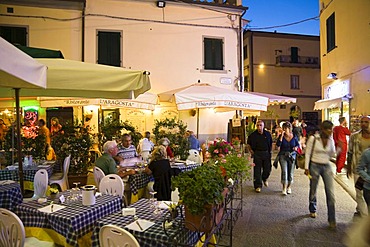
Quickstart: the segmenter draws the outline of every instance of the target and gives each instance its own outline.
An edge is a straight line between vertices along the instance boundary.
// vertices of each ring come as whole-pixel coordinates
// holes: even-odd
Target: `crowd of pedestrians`
[[[280,164],[281,170],[282,195],[286,196],[292,193],[292,187],[295,169],[298,155],[300,156],[302,149],[305,156],[305,169],[304,173],[310,178],[309,189],[308,208],[310,218],[316,218],[317,212],[317,187],[321,176],[323,181],[326,197],[326,201],[329,227],[335,230],[336,226],[334,184],[335,171],[332,167],[331,160],[336,157],[336,174],[346,172],[348,177],[353,176],[356,187],[356,201],[357,205],[354,216],[366,217],[369,213],[370,205],[370,116],[363,116],[360,120],[360,125],[361,129],[357,132],[351,133],[347,126],[347,122],[344,116],[338,119],[339,125],[334,127],[334,124],[330,121],[326,120],[321,123],[318,131],[311,133],[306,132],[304,123],[300,124],[298,120],[294,120],[292,124],[288,122],[283,123],[281,129],[277,130],[278,136],[276,142],[278,150],[277,158],[275,159],[274,166]],[[259,194],[262,190],[262,186],[268,186],[268,181],[271,171],[271,152],[272,140],[270,132],[264,128],[264,122],[260,120],[256,124],[256,130],[248,136],[247,144],[247,148],[250,153],[254,163],[253,176],[253,183],[255,191]],[[361,189],[359,187],[359,177],[363,181]],[[350,136],[348,144],[347,142],[347,136]]]

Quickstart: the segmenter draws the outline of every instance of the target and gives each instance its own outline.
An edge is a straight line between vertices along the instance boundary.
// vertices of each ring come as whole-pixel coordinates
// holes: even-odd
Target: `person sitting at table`
[[[132,139],[130,134],[125,133],[122,137],[122,145],[119,149],[115,157],[114,155],[113,158],[122,166],[126,166],[124,165],[123,165],[123,161],[126,160],[126,165],[129,166],[127,160],[131,159],[134,161],[131,163],[135,163],[134,158],[138,157],[139,156],[134,145],[132,145]]]
[[[114,141],[108,141],[104,143],[103,148],[104,154],[96,160],[95,165],[101,169],[104,173],[106,175],[112,174],[116,174],[120,176],[122,178],[126,177],[126,176],[135,174],[135,170],[126,170],[121,168],[117,169],[116,163],[114,159],[113,159],[117,154],[118,150],[117,143]]]
[[[150,140],[151,133],[148,131],[146,131],[143,139],[140,140],[138,147],[138,151],[145,162],[149,160],[150,158],[150,154],[154,147],[154,143]]]
[[[154,178],[154,183],[153,187],[156,192],[156,196],[157,200],[161,201],[163,200],[167,201],[171,200],[171,182],[172,172],[169,160],[167,158],[166,148],[162,145],[155,148],[152,154],[152,159],[148,166],[146,167],[145,171],[148,175],[152,175]]]
[[[171,160],[175,159],[174,158],[174,155],[172,150],[170,146],[169,147],[170,142],[168,138],[164,137],[166,138],[162,138],[159,142],[159,144],[164,146],[166,150],[166,154],[168,159]]]

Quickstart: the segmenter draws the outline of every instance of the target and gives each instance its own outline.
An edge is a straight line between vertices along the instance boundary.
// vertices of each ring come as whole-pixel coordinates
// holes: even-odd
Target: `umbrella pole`
[[[199,139],[199,108],[197,108],[197,139]]]
[[[22,159],[21,140],[21,134],[20,127],[21,129],[20,120],[20,103],[19,94],[20,90],[19,88],[15,88],[16,106],[16,119],[17,147],[17,151],[19,170],[19,179],[22,195],[24,195],[24,186],[23,167]]]

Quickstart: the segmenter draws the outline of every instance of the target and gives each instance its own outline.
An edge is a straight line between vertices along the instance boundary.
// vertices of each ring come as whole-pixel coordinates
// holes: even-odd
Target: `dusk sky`
[[[301,21],[310,18],[315,17],[319,15],[319,0],[242,0],[244,6],[249,8],[243,18],[251,21],[247,27],[255,31],[259,31],[274,32],[275,30],[280,33],[290,33],[312,35],[319,35],[319,19],[311,20],[301,23],[285,27],[278,27],[270,29],[257,29],[266,27],[283,25]]]

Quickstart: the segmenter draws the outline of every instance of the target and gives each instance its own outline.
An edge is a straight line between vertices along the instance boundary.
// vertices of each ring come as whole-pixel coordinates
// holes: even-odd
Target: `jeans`
[[[368,215],[367,210],[366,203],[364,199],[364,194],[363,190],[360,190],[356,188],[355,190],[356,192],[356,201],[357,205],[356,208],[356,212],[360,213],[361,216],[364,217]],[[359,177],[359,175],[358,174],[354,174],[354,183],[356,183],[356,182]]]
[[[271,154],[268,152],[262,152],[256,151],[254,154],[254,158],[253,160],[255,164],[254,169],[253,167],[254,179],[254,188],[262,188],[262,181],[266,181],[269,177],[271,172],[271,166],[272,168],[271,161]]]
[[[279,161],[281,168],[281,183],[285,185],[286,184],[292,184],[294,175],[295,164],[294,160],[292,163],[291,160],[286,155],[282,154],[283,155],[279,155]]]
[[[330,164],[322,165],[324,164],[316,164],[311,162],[309,170],[312,177],[310,181],[309,204],[309,210],[311,213],[315,213],[317,209],[317,199],[316,195],[317,187],[319,180],[320,176],[322,177],[324,184],[325,189],[326,199],[328,214],[328,221],[336,223],[335,210],[335,204],[334,189],[333,182],[334,184],[333,171],[331,168]]]
[[[370,190],[369,190],[365,188],[363,188],[363,192],[364,198],[366,202],[368,210],[369,216],[370,214]]]

